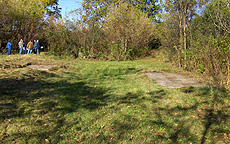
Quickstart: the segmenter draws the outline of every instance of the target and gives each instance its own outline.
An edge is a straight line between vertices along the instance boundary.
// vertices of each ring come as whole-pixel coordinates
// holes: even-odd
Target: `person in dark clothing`
[[[23,49],[25,55],[26,53],[25,42],[23,42]]]
[[[37,54],[40,54],[40,43],[38,39],[37,42]]]
[[[37,54],[37,42],[38,41],[34,40],[34,54]]]

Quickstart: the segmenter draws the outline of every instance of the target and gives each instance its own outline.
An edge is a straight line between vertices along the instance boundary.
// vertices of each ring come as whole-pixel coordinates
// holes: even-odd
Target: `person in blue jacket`
[[[7,43],[8,53],[9,56],[11,54],[12,44],[10,41],[11,41],[10,39]]]

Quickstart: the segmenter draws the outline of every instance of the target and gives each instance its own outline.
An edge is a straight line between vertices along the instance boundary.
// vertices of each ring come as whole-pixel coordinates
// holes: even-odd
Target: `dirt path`
[[[197,81],[188,77],[184,76],[180,74],[172,73],[146,73],[147,76],[151,78],[159,84],[163,86],[163,87],[176,88],[191,87],[189,86],[198,87],[202,87],[206,86],[206,84],[197,82]]]

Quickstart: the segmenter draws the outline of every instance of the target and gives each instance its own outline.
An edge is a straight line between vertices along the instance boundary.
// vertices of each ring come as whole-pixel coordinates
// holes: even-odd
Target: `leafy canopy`
[[[160,9],[160,6],[157,4],[158,0],[109,0],[111,1],[103,0],[84,0],[82,5],[85,13],[85,16],[84,21],[86,21],[90,19],[99,20],[103,19],[107,14],[108,14],[109,10],[113,4],[115,5],[119,5],[123,3],[127,3],[132,5],[139,9],[139,10],[148,14],[148,18],[149,17],[154,19],[156,14],[157,14]]]

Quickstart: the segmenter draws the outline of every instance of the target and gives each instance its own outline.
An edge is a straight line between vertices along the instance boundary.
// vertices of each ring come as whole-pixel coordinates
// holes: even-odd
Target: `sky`
[[[81,7],[81,4],[83,0],[59,0],[59,7],[62,8],[61,12],[62,18],[65,18],[65,13],[70,11],[73,10],[74,10]]]

